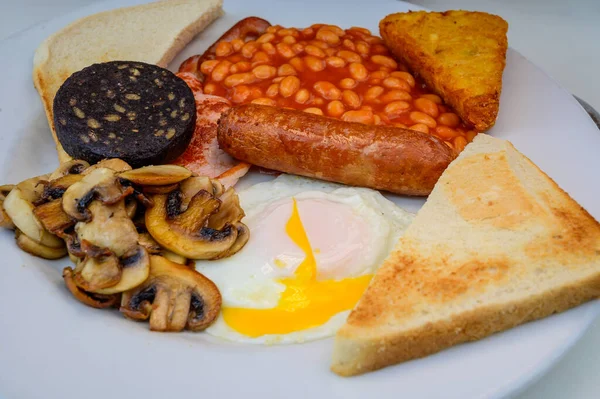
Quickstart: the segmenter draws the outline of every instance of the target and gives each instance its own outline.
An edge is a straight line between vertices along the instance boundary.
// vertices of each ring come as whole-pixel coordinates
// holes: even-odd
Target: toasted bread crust
[[[441,13],[420,11],[389,15],[380,22],[380,33],[391,52],[417,74],[447,102],[451,105],[465,122],[472,125],[479,131],[485,131],[494,125],[499,109],[499,102],[502,84],[502,75],[505,65],[507,46],[506,33],[509,25],[500,17],[482,12],[450,11]]]
[[[333,362],[331,368],[339,376],[353,376],[380,369],[387,366],[433,354],[455,345],[481,339],[498,332],[512,328],[522,324],[562,312],[588,301],[600,297],[600,273],[587,279],[534,296],[523,302],[506,303],[501,306],[488,306],[466,313],[454,318],[423,326],[396,335],[386,334],[378,336],[360,328],[347,325],[341,329],[336,337]],[[356,339],[359,335],[363,339]]]
[[[568,309],[600,296],[600,223],[527,158],[516,151],[510,143],[480,134],[445,171],[428,200],[393,252],[377,273],[369,287],[336,336],[332,370],[341,375],[354,375],[434,353],[457,344],[479,339],[500,331]]]
[[[129,53],[125,56],[120,50],[118,42],[112,43],[114,47],[109,50],[103,49],[86,48],[91,52],[98,50],[97,54],[87,54],[81,58],[86,60],[85,65],[65,65],[62,57],[54,54],[55,46],[64,47],[66,43],[74,49],[86,44],[79,42],[80,31],[84,31],[97,22],[108,26],[111,17],[116,15],[123,16],[131,15],[132,23],[125,28],[131,30],[135,36],[135,21],[140,23],[160,25],[162,21],[143,21],[144,12],[181,7],[182,17],[190,10],[185,5],[194,2],[190,0],[176,0],[167,2],[158,2],[108,11],[85,17],[74,22],[47,38],[36,51],[34,58],[33,81],[42,101],[58,154],[59,162],[68,162],[71,158],[63,149],[55,134],[52,109],[54,97],[62,83],[73,73],[94,63],[127,59],[131,61],[141,61],[164,67],[200,32],[223,13],[222,8],[222,0],[214,0],[208,10],[187,25],[181,24],[176,35],[172,37],[165,37],[165,42],[170,43],[166,52],[157,52],[150,48],[143,48],[143,40],[136,43],[137,50]],[[128,35],[123,37],[123,42],[130,40]],[[106,37],[111,36],[110,32],[106,32]]]

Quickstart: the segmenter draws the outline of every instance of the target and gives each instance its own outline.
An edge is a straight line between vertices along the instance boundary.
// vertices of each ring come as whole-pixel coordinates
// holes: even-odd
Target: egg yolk
[[[257,337],[269,334],[283,334],[306,329],[324,324],[333,316],[340,312],[352,309],[362,295],[371,280],[372,275],[366,275],[340,280],[317,280],[317,265],[313,250],[301,220],[296,201],[293,199],[292,213],[285,227],[286,232],[291,239],[305,254],[305,258],[297,268],[293,277],[278,280],[286,287],[281,296],[276,307],[269,309],[259,309],[224,307],[222,315],[224,320],[231,328],[244,335],[251,337]]]

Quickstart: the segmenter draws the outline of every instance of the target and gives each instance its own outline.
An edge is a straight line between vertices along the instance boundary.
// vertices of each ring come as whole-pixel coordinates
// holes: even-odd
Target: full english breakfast
[[[600,296],[600,224],[509,142],[484,134],[497,120],[507,48],[507,22],[492,14],[464,11],[395,13],[384,17],[379,24],[381,38],[362,27],[343,28],[319,22],[304,29],[274,25],[260,17],[244,17],[201,54],[186,59],[174,74],[165,67],[181,49],[222,13],[220,0],[198,1],[172,0],[101,13],[76,22],[47,39],[35,53],[33,76],[57,147],[60,165],[51,173],[0,187],[0,227],[14,230],[18,247],[45,260],[69,257],[75,266],[62,269],[66,292],[92,308],[118,308],[127,319],[147,320],[152,331],[202,331],[228,341],[266,345],[298,343],[335,336],[332,370],[341,376],[355,375],[427,355],[559,312]],[[429,196],[416,216],[389,201],[379,190],[397,195]],[[276,177],[240,190],[233,187],[253,168]],[[163,31],[152,25],[163,18]],[[124,27],[134,32],[123,39]],[[91,51],[78,51],[92,42]]]

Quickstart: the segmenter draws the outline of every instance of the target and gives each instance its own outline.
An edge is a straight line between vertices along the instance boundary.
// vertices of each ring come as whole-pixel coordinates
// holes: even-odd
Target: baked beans
[[[199,68],[204,77],[204,92],[225,97],[236,103],[252,103],[298,109],[310,113],[337,118],[345,121],[402,127],[437,136],[459,152],[478,134],[463,123],[458,116],[422,83],[409,73],[407,67],[396,61],[379,37],[373,36],[367,29],[355,27],[345,30],[333,25],[316,24],[304,29],[286,28],[279,26],[270,26],[265,33],[254,40],[243,41],[239,39],[217,43],[214,59],[205,60]]]

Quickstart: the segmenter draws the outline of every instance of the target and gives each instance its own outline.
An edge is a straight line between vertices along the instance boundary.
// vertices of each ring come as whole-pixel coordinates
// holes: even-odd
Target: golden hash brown
[[[394,55],[406,64],[411,70],[417,74],[451,106],[465,122],[472,125],[479,131],[485,131],[494,125],[498,113],[503,71],[505,66],[507,46],[507,34],[508,24],[501,17],[481,12],[458,11],[434,12],[418,12],[398,13],[389,15],[380,22],[380,32],[383,39]]]

